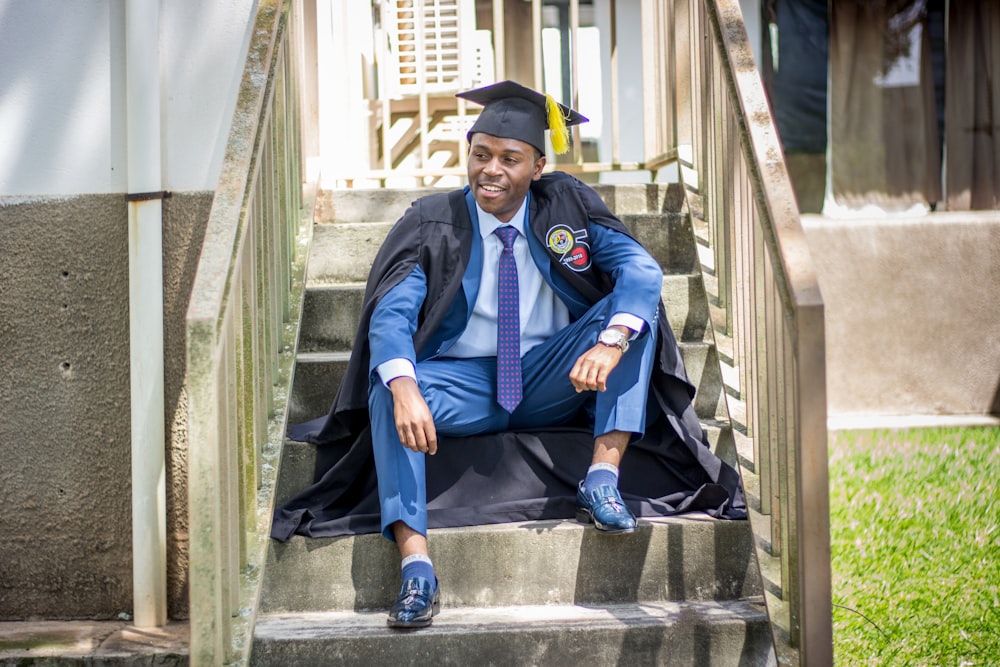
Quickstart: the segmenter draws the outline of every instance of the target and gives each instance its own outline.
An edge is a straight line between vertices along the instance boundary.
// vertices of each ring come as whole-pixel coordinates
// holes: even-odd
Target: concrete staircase
[[[702,515],[640,522],[639,532],[628,536],[603,536],[570,520],[431,530],[431,553],[442,585],[443,609],[431,628],[414,632],[389,631],[384,615],[400,587],[396,547],[377,534],[319,540],[295,537],[286,544],[270,544],[251,659],[253,665],[418,664],[449,665],[758,665],[773,664],[774,657],[748,522],[715,521]],[[347,365],[369,264],[392,223],[421,191],[340,191],[323,193],[318,207],[289,420],[294,423],[325,414]],[[665,268],[663,299],[689,373],[699,392],[695,404],[719,456],[735,464],[735,453],[723,395],[724,390],[691,223],[680,188],[654,185],[598,186],[600,194]],[[281,463],[277,494],[280,503],[311,482],[315,457],[313,446],[286,441]]]

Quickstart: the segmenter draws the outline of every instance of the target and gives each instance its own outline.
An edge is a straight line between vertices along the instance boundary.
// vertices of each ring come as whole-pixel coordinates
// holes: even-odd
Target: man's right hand
[[[431,413],[414,379],[403,376],[392,380],[387,384],[393,396],[395,422],[398,434],[403,446],[418,452],[434,455],[437,450],[437,440],[436,431]]]

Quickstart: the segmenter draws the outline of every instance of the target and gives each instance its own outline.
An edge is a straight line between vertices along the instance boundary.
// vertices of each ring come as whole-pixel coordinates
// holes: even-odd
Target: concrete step
[[[317,353],[300,353],[296,358],[294,382],[290,394],[287,408],[288,412],[287,424],[298,424],[327,414],[345,373],[350,356],[350,352],[319,352]]]
[[[315,225],[309,260],[307,282],[308,286],[325,285],[347,282],[366,282],[371,263],[393,224],[384,217],[373,221],[357,222],[341,222]],[[693,273],[697,268],[697,253],[693,243],[690,217],[676,212],[669,212],[662,214],[626,214],[620,216],[633,234],[661,264],[667,273]]]
[[[147,667],[184,666],[189,664],[190,629],[187,620],[172,620],[163,626],[138,628],[126,620],[41,620],[0,622],[0,665],[7,667],[98,667]]]
[[[358,189],[324,190],[318,194],[317,201],[316,220],[321,223],[342,222],[365,222],[375,220],[397,220],[412,202],[423,196],[442,191],[439,187],[418,189],[388,189],[368,190]],[[682,209],[684,201],[683,191],[679,185],[649,184],[598,184],[593,186],[611,210],[620,215],[639,213],[660,213],[670,211],[678,212]]]
[[[444,607],[431,627],[416,632],[394,631],[385,626],[385,612],[326,612],[261,616],[258,620],[250,665],[261,666],[356,664],[427,665],[543,665],[550,667],[587,665],[750,666],[774,664],[768,623],[761,599],[721,602],[671,602],[585,606],[562,605],[497,608]]]
[[[299,352],[347,351],[351,349],[362,307],[365,285],[361,282],[343,283],[310,287],[305,293],[299,343]],[[700,274],[669,274],[664,276],[662,294],[668,319],[677,339],[681,341],[704,341],[709,319],[708,304]]]
[[[288,423],[296,424],[322,416],[327,413],[346,370],[350,352],[301,352],[296,359],[295,379],[288,405]],[[714,345],[703,342],[681,342],[679,346],[688,376],[698,391],[695,401],[696,414],[705,419],[715,419],[725,407],[722,378]]]
[[[600,604],[681,600],[734,600],[762,594],[753,562],[752,540],[749,523],[710,519],[700,513],[671,518],[641,519],[638,531],[630,535],[604,535],[573,520],[553,520],[430,530],[430,551],[442,588],[442,602],[449,607],[490,607],[520,605]],[[377,534],[330,538],[295,537],[286,543],[271,542],[265,568],[267,573],[262,590],[261,612],[272,613],[342,610],[387,610],[400,587],[399,558],[395,545]]]
[[[538,664],[739,665],[775,664],[749,523],[720,521],[696,514],[666,519],[642,520],[636,535],[606,536],[573,521],[544,521],[431,530],[430,549],[442,586],[443,610],[432,627],[418,632],[391,631],[384,617],[399,588],[399,555],[394,545],[377,534],[315,539],[297,538],[269,545],[251,663],[256,665],[403,664]],[[292,423],[325,415],[341,381],[353,342],[368,268],[391,223],[422,191],[407,190],[377,193],[350,191],[326,193],[313,243],[289,418]],[[738,455],[727,418],[718,356],[709,327],[710,316],[689,215],[683,214],[683,193],[676,188],[653,186],[611,186],[597,189],[665,269],[663,298],[689,374],[699,391],[694,402],[716,454],[732,463]],[[285,441],[275,499],[280,504],[313,481],[317,450],[312,445]]]
[[[363,304],[365,282],[348,282],[339,284],[309,287],[304,294],[300,332],[298,347],[299,352],[349,351],[352,347]]]

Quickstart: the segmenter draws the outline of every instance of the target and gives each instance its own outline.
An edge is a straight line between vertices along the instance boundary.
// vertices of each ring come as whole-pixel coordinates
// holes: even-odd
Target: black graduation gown
[[[328,416],[290,429],[288,437],[318,445],[315,482],[275,510],[271,536],[284,542],[294,534],[321,537],[380,531],[379,506],[367,406],[369,371],[368,321],[380,298],[419,264],[427,277],[427,293],[413,341],[418,357],[437,331],[459,291],[474,239],[479,236],[471,221],[464,190],[427,196],[415,202],[390,232],[375,259],[368,279],[362,313],[347,371]],[[507,432],[470,437],[440,437],[438,454],[427,459],[428,524],[430,528],[573,517],[577,482],[585,475],[593,450],[592,426],[581,421],[528,432]],[[621,464],[620,490],[628,506],[639,516],[664,516],[699,510],[718,517],[740,519],[747,515],[737,471],[711,453],[692,404],[694,389],[686,377],[681,356],[661,302],[657,324],[659,332],[658,361],[651,380],[651,398],[660,414],[641,440],[631,444]],[[629,233],[592,189],[567,174],[551,173],[532,184],[529,213],[530,231],[543,240],[555,225],[568,225],[574,232],[594,223]],[[612,290],[611,278],[593,267],[584,272],[570,269],[563,255],[548,247],[555,271],[592,304]]]

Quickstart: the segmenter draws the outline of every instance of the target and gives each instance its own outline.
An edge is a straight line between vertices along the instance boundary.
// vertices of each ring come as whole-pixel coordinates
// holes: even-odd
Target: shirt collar
[[[476,201],[477,214],[479,223],[479,230],[481,235],[484,239],[491,235],[497,227],[505,224],[514,227],[522,235],[524,235],[524,222],[528,199],[527,195],[522,202],[521,206],[508,223],[504,223],[498,220],[492,213],[485,212]]]

